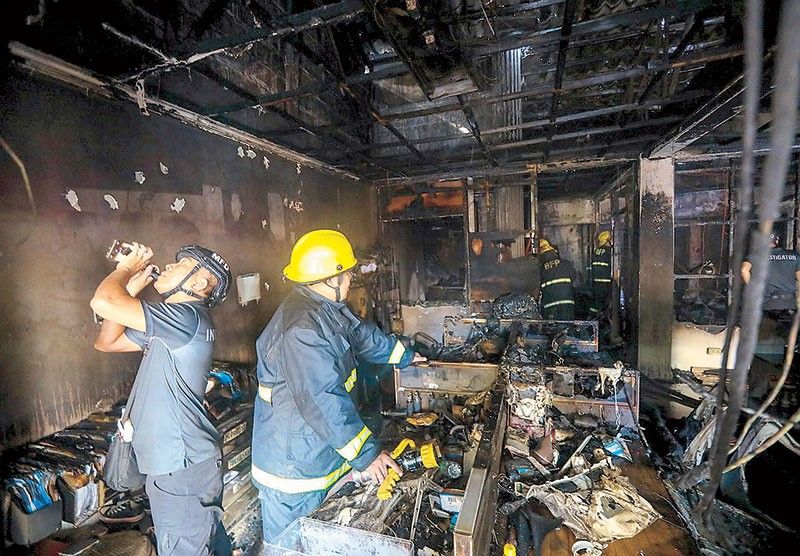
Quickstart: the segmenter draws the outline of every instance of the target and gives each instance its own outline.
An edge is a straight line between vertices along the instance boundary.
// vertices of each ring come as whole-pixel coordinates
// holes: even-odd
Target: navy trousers
[[[327,491],[323,490],[292,494],[284,493],[273,489],[261,488],[259,492],[262,514],[264,541],[269,543],[290,524],[296,519],[306,516],[319,507],[324,499]]]

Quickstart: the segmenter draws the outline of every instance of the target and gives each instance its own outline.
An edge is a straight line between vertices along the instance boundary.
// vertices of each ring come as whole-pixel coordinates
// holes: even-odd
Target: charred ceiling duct
[[[423,3],[416,0],[390,0],[383,2],[367,1],[375,22],[385,33],[397,52],[409,66],[413,75],[429,100],[473,92],[481,88],[480,70],[474,67],[461,46],[466,38],[477,38],[483,35],[483,24],[475,26],[465,14],[480,14],[484,11],[480,0],[439,0]]]

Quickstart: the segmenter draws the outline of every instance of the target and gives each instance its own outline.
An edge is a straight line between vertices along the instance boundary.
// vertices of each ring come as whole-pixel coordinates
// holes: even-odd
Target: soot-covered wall
[[[84,417],[99,405],[126,397],[140,358],[139,354],[102,354],[92,348],[97,329],[89,304],[92,292],[112,266],[103,256],[114,238],[144,242],[154,248],[156,265],[170,262],[180,244],[199,243],[219,251],[229,260],[234,274],[260,272],[262,285],[261,302],[239,307],[234,286],[226,303],[215,310],[216,358],[237,361],[254,361],[254,339],[290,288],[281,281],[281,268],[287,261],[293,240],[307,230],[322,227],[340,228],[357,245],[367,246],[375,240],[375,223],[366,184],[317,171],[254,149],[255,157],[248,156],[247,147],[158,115],[142,116],[135,105],[95,98],[44,79],[14,74],[3,79],[0,135],[17,154],[27,170],[38,215],[34,216],[19,168],[4,150],[0,150],[0,433],[0,447],[8,447],[48,434]],[[75,192],[80,212],[64,197],[70,189]],[[115,211],[104,196],[111,195],[119,206]],[[134,173],[143,172],[146,181],[139,184]]]

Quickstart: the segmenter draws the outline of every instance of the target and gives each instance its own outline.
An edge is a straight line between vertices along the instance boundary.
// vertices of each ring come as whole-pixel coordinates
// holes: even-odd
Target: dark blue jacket
[[[553,249],[541,253],[538,257],[540,265],[540,275],[541,305],[546,315],[548,309],[562,305],[574,306],[574,297],[572,277],[573,273],[571,264],[565,260],[561,259],[557,250]]]
[[[380,331],[375,324],[359,320],[343,303],[332,302],[305,286],[297,286],[280,306],[256,342],[259,394],[255,404],[252,449],[252,478],[257,487],[295,493],[327,489],[352,468],[363,471],[377,456],[381,449],[361,419],[351,396],[357,380],[357,361],[407,366],[415,356],[399,340]]]

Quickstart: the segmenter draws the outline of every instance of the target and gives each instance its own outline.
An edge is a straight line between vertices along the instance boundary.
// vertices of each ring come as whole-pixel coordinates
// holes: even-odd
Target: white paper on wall
[[[240,275],[236,277],[236,283],[239,305],[244,306],[250,302],[253,301],[259,302],[261,296],[260,287],[260,273],[250,273],[248,274]]]

